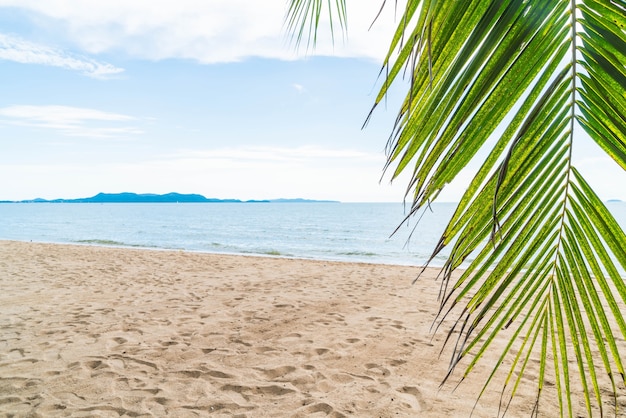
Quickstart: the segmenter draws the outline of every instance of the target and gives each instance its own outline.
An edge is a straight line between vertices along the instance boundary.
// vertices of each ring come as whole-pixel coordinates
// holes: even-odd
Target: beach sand
[[[433,335],[430,329],[438,306],[439,283],[433,280],[438,270],[430,270],[414,285],[410,284],[420,269],[415,267],[97,247],[0,241],[0,416],[95,416],[110,417],[127,416],[346,417],[469,417],[490,366],[489,359],[456,389],[461,369],[451,383],[439,388],[448,366],[449,353],[439,356],[445,329]],[[508,417],[529,416],[535,400],[533,384],[522,387],[509,409]],[[497,386],[488,390],[474,411],[473,417],[496,416],[500,397]],[[541,403],[540,416],[558,416],[558,404],[549,398]]]

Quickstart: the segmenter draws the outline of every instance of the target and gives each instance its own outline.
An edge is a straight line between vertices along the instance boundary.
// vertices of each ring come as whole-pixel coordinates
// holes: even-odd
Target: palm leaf
[[[538,358],[537,403],[547,388],[543,381],[552,377],[562,415],[603,413],[608,408],[618,414],[617,393],[625,390],[624,355],[626,299],[626,235],[574,165],[571,152],[585,134],[626,171],[626,2],[605,0],[463,1],[408,0],[380,72],[386,76],[373,108],[383,101],[389,88],[407,72],[412,79],[387,145],[388,159],[386,167],[392,178],[409,169],[413,172],[407,190],[413,215],[426,206],[485,149],[487,153],[432,254],[431,260],[447,247],[452,247],[443,269],[441,301],[437,329],[450,315],[458,315],[445,341],[453,347],[448,380],[462,363],[466,377],[508,328],[508,339],[480,394],[503,373],[503,411],[520,386],[531,359]],[[577,386],[584,401],[584,412],[578,410],[572,394]],[[458,278],[452,282],[452,272],[469,263]],[[306,22],[293,15],[296,22],[306,28]],[[608,391],[614,395],[608,400],[603,398]]]
[[[321,19],[324,12],[324,0],[290,0],[288,4],[288,8],[285,22],[287,29],[291,34],[291,40],[298,47],[302,41],[306,36],[307,42],[307,47],[311,46],[315,47],[317,40],[317,28],[320,24]],[[339,25],[342,31],[347,29],[347,24],[346,5],[344,0],[327,0],[327,7],[330,20],[330,27],[331,35],[334,42],[335,24]]]

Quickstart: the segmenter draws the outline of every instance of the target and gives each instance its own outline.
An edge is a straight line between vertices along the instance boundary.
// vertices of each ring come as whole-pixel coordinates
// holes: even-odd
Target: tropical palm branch
[[[439,323],[456,314],[446,342],[454,345],[448,378],[459,363],[464,360],[463,379],[493,346],[496,336],[506,333],[508,340],[480,395],[499,372],[504,372],[503,391],[513,398],[532,359],[538,360],[537,401],[549,380],[554,382],[562,415],[574,416],[573,385],[581,387],[588,415],[607,406],[602,393],[612,392],[611,407],[618,415],[617,392],[625,387],[624,356],[626,333],[626,234],[572,163],[572,149],[586,136],[596,142],[622,169],[626,170],[626,2],[619,0],[563,0],[459,1],[407,0],[382,68],[384,79],[373,108],[383,101],[390,87],[409,73],[410,83],[387,146],[388,158],[386,169],[394,180],[403,171],[412,170],[406,196],[412,199],[408,218],[436,199],[441,190],[487,148],[488,154],[475,174],[432,254],[431,260],[445,248],[451,249],[443,270]],[[316,29],[323,0],[290,0],[289,28]],[[327,7],[345,18],[339,22],[345,26],[346,0],[328,0]],[[316,10],[315,19],[297,10]],[[451,276],[463,263],[470,264],[457,275]]]

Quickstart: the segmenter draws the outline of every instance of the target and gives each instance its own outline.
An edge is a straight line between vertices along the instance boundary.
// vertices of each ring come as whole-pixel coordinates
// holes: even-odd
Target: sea
[[[452,203],[433,203],[420,218],[414,217],[403,223],[408,209],[403,203],[362,203],[309,202],[303,203],[73,203],[0,203],[0,240],[8,240],[173,250],[214,253],[258,255],[262,256],[420,266],[429,259],[456,205]],[[626,229],[626,202],[611,202],[606,205],[622,226]],[[443,266],[447,255],[445,251],[431,261],[431,266]]]

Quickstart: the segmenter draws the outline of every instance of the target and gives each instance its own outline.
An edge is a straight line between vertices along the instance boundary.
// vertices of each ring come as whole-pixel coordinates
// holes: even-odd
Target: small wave
[[[155,246],[132,244],[122,242],[113,240],[101,239],[83,239],[81,240],[77,240],[73,242],[84,244],[98,245],[107,246],[131,247],[143,248],[158,248]]]
[[[84,239],[80,240],[77,240],[74,242],[86,244],[109,245],[122,246],[126,246],[126,244],[122,242],[112,240],[100,239]]]
[[[348,256],[358,256],[373,257],[378,255],[377,253],[364,251],[351,251],[347,252],[342,252],[338,253],[339,255]]]
[[[242,254],[263,255],[270,256],[283,257],[289,257],[293,256],[291,254],[283,253],[277,250],[270,250],[241,250],[237,252]]]

